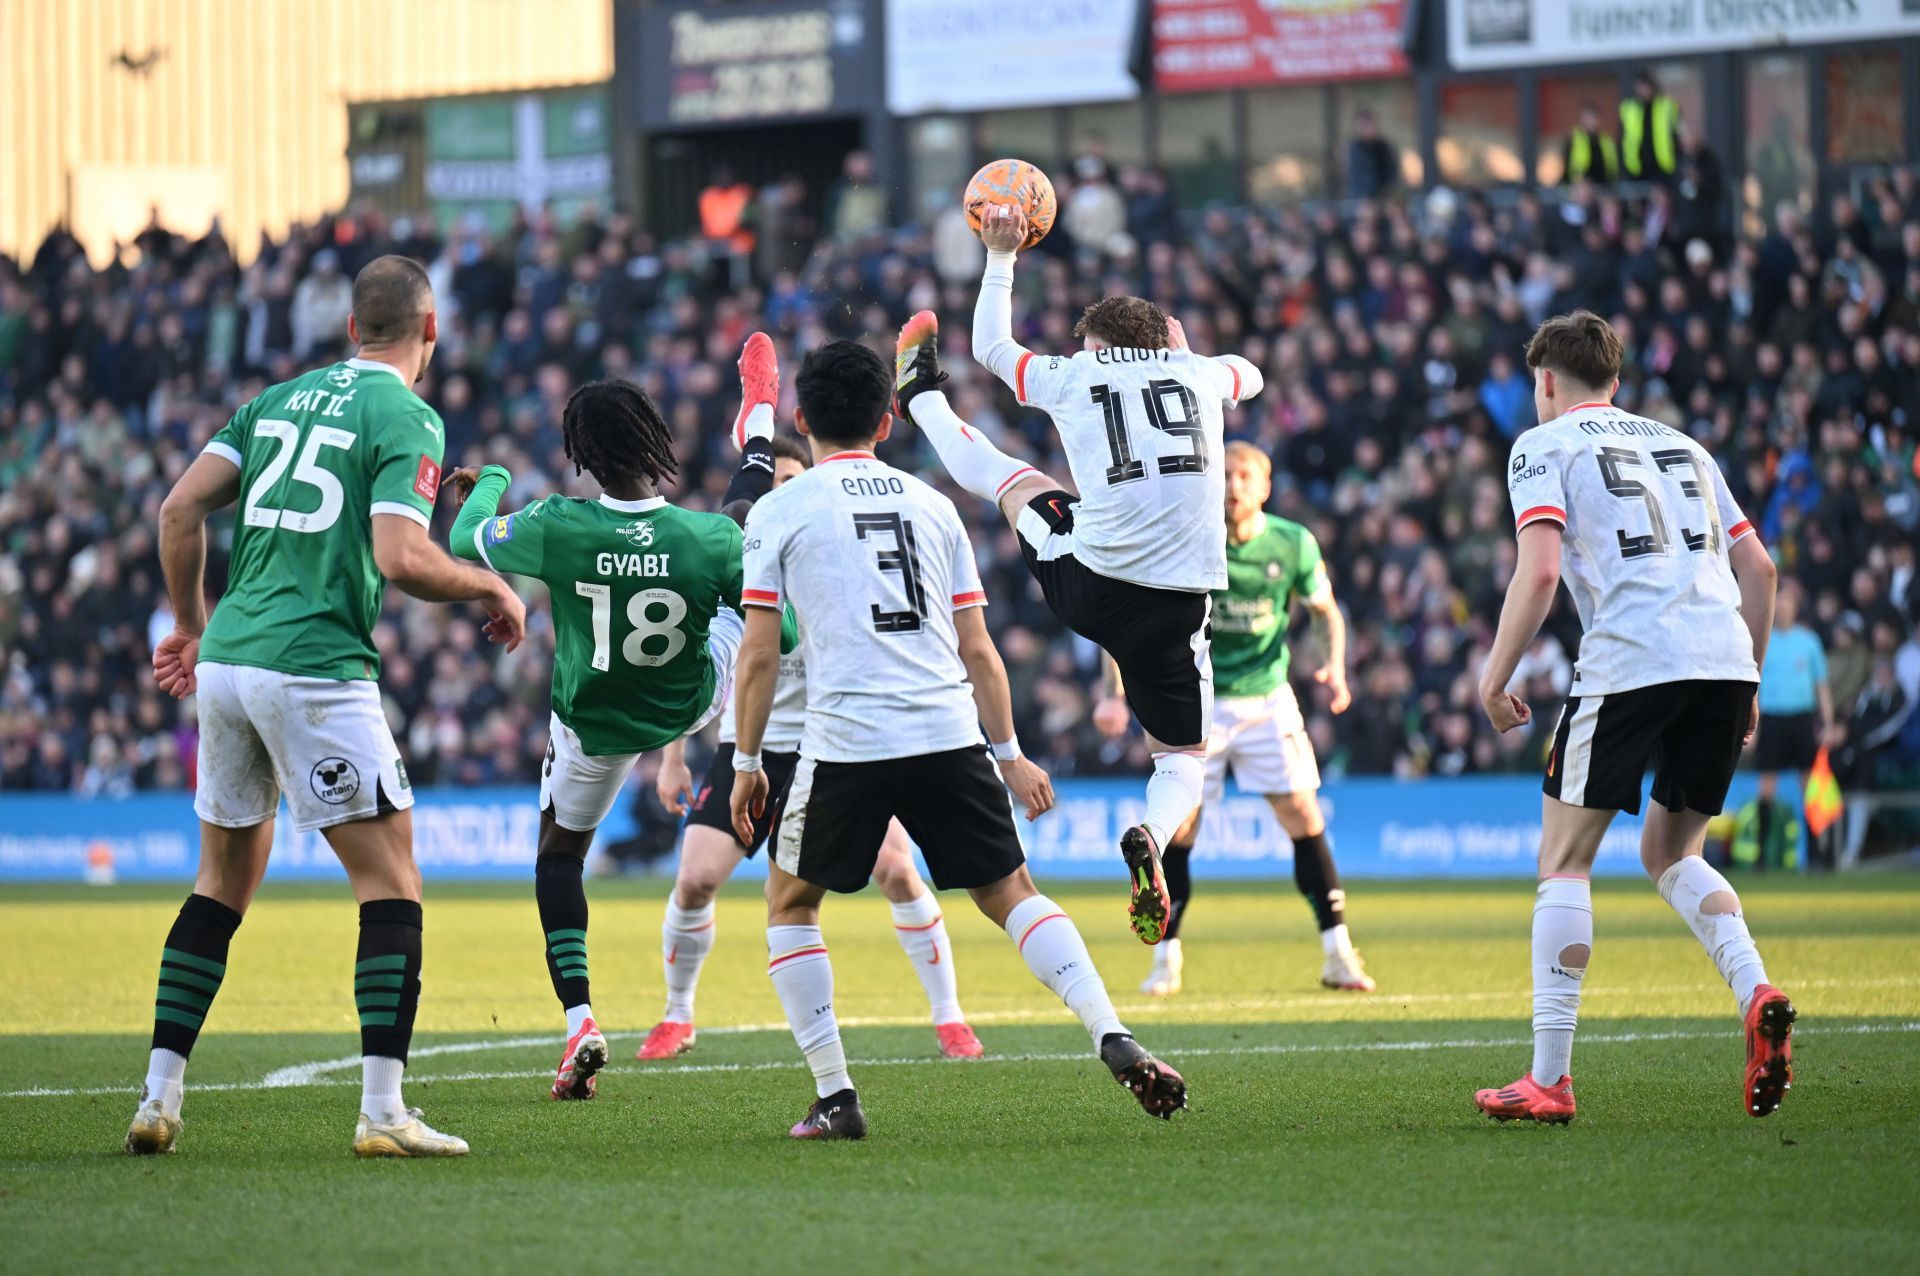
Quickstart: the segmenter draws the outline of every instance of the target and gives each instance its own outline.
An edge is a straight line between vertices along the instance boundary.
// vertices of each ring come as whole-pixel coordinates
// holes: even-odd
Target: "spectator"
[[[1597,104],[1589,101],[1581,106],[1576,125],[1570,130],[1565,145],[1563,182],[1569,184],[1588,182],[1611,184],[1619,180],[1620,166],[1618,147],[1612,135],[1603,131],[1601,113]]]
[[[346,322],[352,307],[351,282],[340,270],[337,254],[330,247],[314,253],[310,273],[293,292],[290,315],[292,353],[299,359],[323,362],[330,353],[343,349],[346,338]]]
[[[1380,198],[1389,192],[1397,181],[1397,157],[1393,148],[1381,135],[1375,115],[1371,109],[1361,108],[1354,114],[1354,134],[1347,149],[1347,198],[1358,200]]]
[[[887,201],[885,192],[874,183],[874,162],[871,154],[863,149],[848,154],[843,164],[843,178],[835,187],[829,200],[828,223],[835,238],[844,243],[878,233],[886,227]]]
[[[1097,254],[1112,252],[1126,230],[1127,222],[1126,204],[1118,189],[1110,181],[1104,160],[1093,153],[1082,157],[1075,165],[1075,184],[1067,198],[1063,221],[1074,243],[1082,251]]]
[[[1627,177],[1633,180],[1666,181],[1673,177],[1678,167],[1678,107],[1672,97],[1660,91],[1656,80],[1649,71],[1642,70],[1636,75],[1632,93],[1620,104],[1622,164]]]

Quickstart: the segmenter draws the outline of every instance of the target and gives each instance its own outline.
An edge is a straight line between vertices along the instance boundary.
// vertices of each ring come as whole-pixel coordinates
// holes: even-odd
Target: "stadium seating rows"
[[[1844,715],[1879,661],[1896,669],[1908,705],[1920,699],[1914,543],[1920,524],[1920,189],[1902,173],[1859,204],[1842,198],[1813,224],[1784,211],[1763,238],[1683,241],[1662,200],[1642,208],[1588,189],[1551,204],[1528,192],[1501,209],[1473,197],[1307,211],[1204,211],[1179,220],[1155,202],[1128,204],[1129,230],[1092,249],[1057,231],[1019,278],[1017,328],[1030,347],[1066,350],[1077,309],[1104,291],[1139,291],[1180,316],[1197,348],[1241,352],[1267,370],[1267,393],[1228,424],[1275,455],[1276,509],[1318,533],[1350,621],[1355,707],[1336,720],[1302,681],[1310,730],[1327,772],[1442,775],[1533,767],[1570,677],[1579,626],[1564,600],[1524,667],[1538,726],[1497,739],[1478,711],[1472,685],[1514,554],[1503,476],[1511,438],[1534,421],[1523,344],[1540,317],[1584,305],[1614,320],[1630,343],[1622,405],[1685,429],[1708,444],[1784,570],[1807,589]],[[153,226],[119,262],[98,271],[58,232],[25,264],[0,256],[0,752],[0,788],[114,793],[191,784],[194,722],[144,676],[152,639],[170,624],[154,554],[155,513],[168,484],[230,412],[264,385],[341,354],[352,271],[385,250],[429,261],[442,307],[442,345],[422,392],[446,419],[448,464],[501,461],[517,475],[508,506],[578,484],[559,447],[559,410],[576,384],[604,374],[635,377],[662,403],[682,442],[682,502],[711,506],[733,463],[722,435],[738,401],[731,361],[753,327],[774,331],[788,360],[829,336],[884,340],[912,310],[934,305],[942,316],[960,411],[1052,470],[1066,471],[1047,425],[964,358],[978,253],[944,215],[928,227],[819,239],[738,263],[702,242],[659,244],[624,215],[524,221],[504,236],[357,211],[296,228],[240,269],[219,232],[193,242]],[[512,657],[487,649],[470,614],[393,598],[380,634],[389,709],[417,782],[474,784],[534,779],[544,737],[550,636],[537,613],[534,640]],[[1061,630],[1039,599],[1001,522],[955,492],[971,520],[1028,747],[1059,775],[1140,771],[1139,741],[1103,739],[1089,722],[1094,651]],[[930,449],[903,429],[888,458],[937,477]],[[1911,765],[1911,730],[1878,761]]]

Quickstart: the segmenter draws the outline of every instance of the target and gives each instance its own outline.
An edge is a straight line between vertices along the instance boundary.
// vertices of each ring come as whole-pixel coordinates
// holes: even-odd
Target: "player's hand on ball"
[[[177,629],[159,641],[154,652],[152,666],[155,680],[161,689],[178,700],[197,691],[196,669],[200,635],[186,633]]]
[[[1003,779],[1015,797],[1025,808],[1027,818],[1032,821],[1052,808],[1056,801],[1050,778],[1045,771],[1027,759],[1023,757],[999,764]]]
[[[1023,211],[1014,205],[995,205],[984,213],[980,234],[983,244],[992,252],[1016,252],[1026,244],[1028,235],[1028,223]]]
[[[1503,734],[1530,721],[1532,716],[1531,708],[1517,697],[1502,689],[1489,693],[1483,692],[1483,705],[1494,727]]]
[[[479,472],[477,467],[459,467],[447,476],[446,482],[452,491],[455,511],[459,510],[470,496],[477,483]]]
[[[754,822],[764,815],[769,788],[769,783],[764,770],[747,772],[736,772],[731,798],[731,814],[733,828],[742,846],[751,846],[754,841]]]
[[[1316,671],[1313,676],[1315,681],[1327,687],[1330,694],[1329,711],[1337,716],[1342,713],[1351,705],[1351,695],[1345,672],[1330,666],[1325,666]]]
[[[1101,698],[1094,706],[1092,720],[1097,730],[1106,738],[1117,738],[1127,733],[1131,720],[1131,714],[1124,698],[1111,696]]]
[[[683,760],[663,759],[656,780],[656,789],[659,799],[666,810],[675,815],[683,815],[687,812],[690,801],[693,781],[690,770]]]
[[[504,644],[509,652],[516,650],[526,636],[526,619],[524,602],[502,581],[496,581],[496,588],[482,601],[490,617],[482,629],[491,643]]]

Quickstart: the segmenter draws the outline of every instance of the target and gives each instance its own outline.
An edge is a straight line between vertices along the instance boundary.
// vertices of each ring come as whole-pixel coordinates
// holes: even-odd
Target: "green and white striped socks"
[[[241,921],[241,914],[212,898],[192,893],[183,904],[165,941],[157,986],[149,1069],[145,1085],[148,1100],[158,1099],[168,1112],[179,1113],[185,1066],[224,977],[230,942]]]

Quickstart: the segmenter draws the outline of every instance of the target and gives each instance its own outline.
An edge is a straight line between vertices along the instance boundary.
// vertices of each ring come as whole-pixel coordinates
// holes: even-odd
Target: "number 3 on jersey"
[[[644,667],[664,666],[686,647],[687,636],[679,627],[688,614],[688,605],[681,596],[663,588],[651,588],[637,592],[629,598],[625,609],[627,620],[632,629],[621,642],[621,655],[628,664]],[[610,586],[603,583],[575,582],[575,592],[591,602],[591,625],[594,644],[591,666],[597,671],[606,672],[610,666],[612,594]],[[645,647],[648,638],[665,638],[665,647],[650,653]],[[656,604],[666,609],[658,620],[649,615]]]

